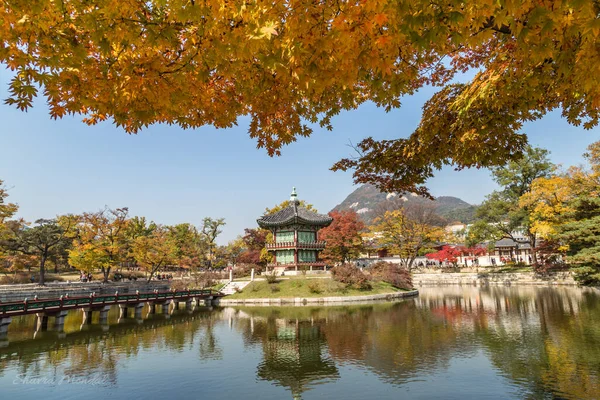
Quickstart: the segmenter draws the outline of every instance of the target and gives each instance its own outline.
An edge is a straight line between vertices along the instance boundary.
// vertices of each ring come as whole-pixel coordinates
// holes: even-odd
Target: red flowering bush
[[[413,289],[411,273],[400,265],[381,261],[383,262],[378,262],[372,265],[370,269],[372,276],[376,279],[386,282],[399,289]]]
[[[369,281],[369,277],[365,274],[357,267],[349,264],[342,264],[331,269],[332,277],[334,280],[345,284],[350,287],[353,287],[357,289],[364,290],[370,289],[372,287]]]

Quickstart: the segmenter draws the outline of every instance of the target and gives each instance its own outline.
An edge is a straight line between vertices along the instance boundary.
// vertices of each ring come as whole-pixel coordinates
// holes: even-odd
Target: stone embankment
[[[570,272],[562,272],[549,275],[539,275],[532,272],[508,273],[492,273],[480,272],[478,273],[422,273],[413,275],[413,285],[418,286],[447,285],[472,285],[476,286],[497,285],[577,285]]]
[[[57,298],[62,295],[77,296],[88,296],[92,293],[101,294],[113,293],[118,290],[121,293],[129,293],[138,290],[141,292],[149,292],[155,290],[169,290],[169,283],[165,281],[153,281],[149,283],[145,281],[110,282],[105,284],[99,281],[97,282],[70,282],[48,283],[44,286],[40,286],[36,284],[28,284],[4,285],[0,286],[0,301],[4,302],[13,301],[19,301],[26,298],[31,299],[36,295],[39,299],[52,298]]]
[[[272,298],[242,299],[230,299],[224,298],[215,300],[213,304],[222,306],[237,305],[288,305],[325,304],[329,305],[353,302],[379,301],[384,300],[391,300],[414,296],[418,295],[418,290],[412,290],[383,294],[379,294],[359,296],[346,296],[324,297]]]

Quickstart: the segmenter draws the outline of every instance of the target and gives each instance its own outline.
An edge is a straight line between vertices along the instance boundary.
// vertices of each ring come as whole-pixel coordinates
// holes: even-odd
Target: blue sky
[[[238,127],[222,130],[206,127],[194,130],[183,130],[177,127],[156,125],[136,135],[129,135],[109,122],[90,127],[80,122],[80,117],[69,117],[55,121],[50,119],[43,98],[36,102],[34,108],[25,113],[5,105],[0,105],[0,177],[10,189],[10,201],[20,204],[19,216],[30,220],[62,214],[97,210],[105,207],[129,207],[131,214],[143,216],[163,224],[189,222],[199,226],[203,217],[225,217],[227,224],[218,242],[225,243],[243,232],[243,228],[256,226],[256,220],[264,210],[288,198],[292,187],[296,186],[300,197],[315,205],[322,212],[327,212],[340,202],[354,189],[351,173],[332,172],[328,169],[336,161],[353,153],[347,143],[356,143],[366,136],[382,139],[408,136],[418,124],[422,105],[434,91],[428,88],[413,96],[404,98],[402,108],[389,113],[368,103],[357,110],[342,113],[333,120],[333,132],[316,127],[312,138],[303,138],[284,148],[281,157],[271,158],[247,136],[248,119],[240,119]],[[582,163],[582,154],[590,143],[600,139],[600,128],[589,131],[570,126],[555,112],[541,120],[526,125],[524,129],[533,145],[548,148],[554,162],[569,165]],[[458,172],[447,169],[439,172],[429,183],[433,194],[455,196],[471,203],[480,203],[495,187],[487,170],[470,170]],[[0,69],[0,99],[8,97],[7,85],[11,74]]]

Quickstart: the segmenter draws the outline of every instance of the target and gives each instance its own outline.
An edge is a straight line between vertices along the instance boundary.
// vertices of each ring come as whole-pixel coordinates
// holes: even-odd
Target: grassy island
[[[300,297],[304,298],[315,297],[329,297],[369,295],[393,293],[404,290],[397,288],[386,282],[381,281],[373,282],[370,289],[358,289],[348,286],[329,278],[315,278],[298,277],[294,278],[280,279],[273,283],[269,283],[266,281],[256,281],[251,283],[240,292],[226,297],[228,299],[281,298],[293,298]]]

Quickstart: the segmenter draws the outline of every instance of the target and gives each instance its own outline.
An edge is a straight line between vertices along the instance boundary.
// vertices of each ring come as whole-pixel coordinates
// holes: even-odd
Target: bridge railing
[[[122,294],[117,293],[104,295],[98,295],[92,294],[88,297],[77,297],[61,296],[60,298],[25,300],[17,302],[12,302],[0,303],[0,316],[4,316],[30,314],[39,312],[90,307],[96,307],[104,305],[111,305],[177,299],[186,299],[207,296],[224,296],[220,292],[209,289],[160,292],[132,293]]]

